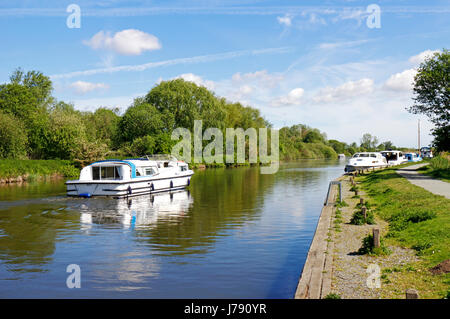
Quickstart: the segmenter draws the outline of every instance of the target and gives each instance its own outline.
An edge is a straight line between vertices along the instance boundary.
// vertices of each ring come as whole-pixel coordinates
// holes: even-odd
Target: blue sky
[[[160,81],[181,77],[211,89],[219,96],[258,108],[275,127],[303,123],[326,132],[329,138],[358,143],[362,135],[367,132],[377,136],[380,141],[391,140],[395,145],[417,147],[417,120],[421,118],[422,144],[430,143],[429,131],[432,127],[425,117],[410,114],[405,109],[411,102],[411,81],[418,65],[427,54],[449,47],[450,31],[450,1],[267,1],[263,0],[223,1],[129,1],[107,0],[91,3],[87,1],[45,1],[0,1],[0,21],[2,49],[0,53],[0,83],[7,82],[12,71],[18,67],[28,70],[38,70],[51,77],[54,84],[54,97],[74,104],[77,109],[94,110],[101,106],[126,108],[135,97],[143,95]],[[68,28],[66,7],[72,3],[81,8],[81,28]],[[381,10],[379,28],[370,28],[366,21],[371,18],[366,7],[375,3]]]

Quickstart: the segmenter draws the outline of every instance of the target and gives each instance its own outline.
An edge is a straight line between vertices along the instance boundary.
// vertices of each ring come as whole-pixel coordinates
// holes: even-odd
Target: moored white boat
[[[188,164],[171,156],[165,155],[156,155],[139,158],[122,160],[106,160],[93,163],[85,167],[81,170],[79,179],[66,182],[68,196],[88,197],[95,196],[109,196],[117,198],[148,194],[182,189],[190,184],[190,180],[194,172],[188,168]]]
[[[386,151],[382,151],[381,153],[386,159],[388,164],[391,165],[398,165],[404,163],[408,161],[404,156],[402,152],[397,150],[390,150]]]
[[[345,167],[345,172],[350,172],[367,169],[375,167],[383,167],[387,166],[387,162],[385,157],[383,157],[381,153],[377,152],[360,152],[354,154],[348,161],[347,165]]]
[[[405,155],[405,159],[409,162],[418,162],[423,160],[421,156],[416,153],[406,153]]]
[[[433,156],[432,149],[429,147],[422,147],[420,150],[420,155],[424,158],[432,158]]]

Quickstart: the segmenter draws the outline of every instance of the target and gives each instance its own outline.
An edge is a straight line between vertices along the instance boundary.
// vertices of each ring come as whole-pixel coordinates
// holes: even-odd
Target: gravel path
[[[396,170],[397,173],[408,180],[410,182],[415,185],[423,188],[429,191],[434,194],[439,195],[445,196],[446,198],[450,199],[450,183],[432,178],[426,175],[419,173],[417,169],[428,164],[418,164]]]
[[[376,219],[376,225],[353,225],[349,224],[356,205],[359,201],[359,198],[355,199],[351,197],[355,194],[349,190],[351,186],[348,176],[344,176],[341,181],[343,188],[342,198],[350,205],[339,209],[342,211],[342,222],[339,226],[342,231],[337,231],[332,228],[331,235],[331,239],[334,242],[331,292],[339,295],[344,299],[375,299],[380,298],[380,288],[369,288],[367,284],[367,280],[370,274],[367,272],[369,264],[374,264],[380,267],[380,271],[385,268],[397,267],[409,264],[418,260],[413,250],[397,247],[388,247],[393,253],[387,256],[373,257],[365,255],[359,255],[356,253],[362,244],[362,239],[367,235],[372,233],[372,228],[376,227],[380,229],[382,235],[384,236],[387,230],[387,223],[380,219]],[[360,197],[365,197],[363,192]],[[334,220],[332,224],[334,227]]]

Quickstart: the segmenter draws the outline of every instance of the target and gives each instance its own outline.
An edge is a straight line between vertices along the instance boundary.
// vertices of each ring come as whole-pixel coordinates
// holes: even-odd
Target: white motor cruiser
[[[377,152],[360,152],[354,154],[348,161],[347,165],[345,167],[345,172],[350,172],[367,169],[375,167],[386,167],[387,163],[386,159],[381,153]]]
[[[403,154],[401,151],[395,150],[389,150],[387,151],[382,151],[381,154],[386,158],[388,165],[398,165],[407,162],[408,160]]]
[[[190,185],[190,180],[194,172],[188,168],[188,164],[182,161],[178,161],[175,157],[168,155],[154,155],[140,158],[121,160],[106,160],[93,163],[85,167],[81,170],[79,180],[66,181],[67,191],[67,195],[72,196],[84,197],[99,196],[109,196],[117,198],[134,196],[167,191],[173,191],[185,188],[186,186]]]

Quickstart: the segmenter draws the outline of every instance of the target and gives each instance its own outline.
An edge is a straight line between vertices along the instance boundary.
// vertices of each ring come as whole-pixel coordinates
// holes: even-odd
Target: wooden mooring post
[[[364,205],[364,199],[362,198],[360,198],[360,202],[361,206]]]
[[[363,214],[364,218],[365,223],[367,219],[367,210],[365,206],[362,206],[361,210]]]
[[[407,289],[405,293],[406,295],[406,299],[419,299],[419,295],[417,291],[413,289]]]
[[[380,247],[380,230],[377,228],[373,228],[373,244],[374,248],[376,248]]]

